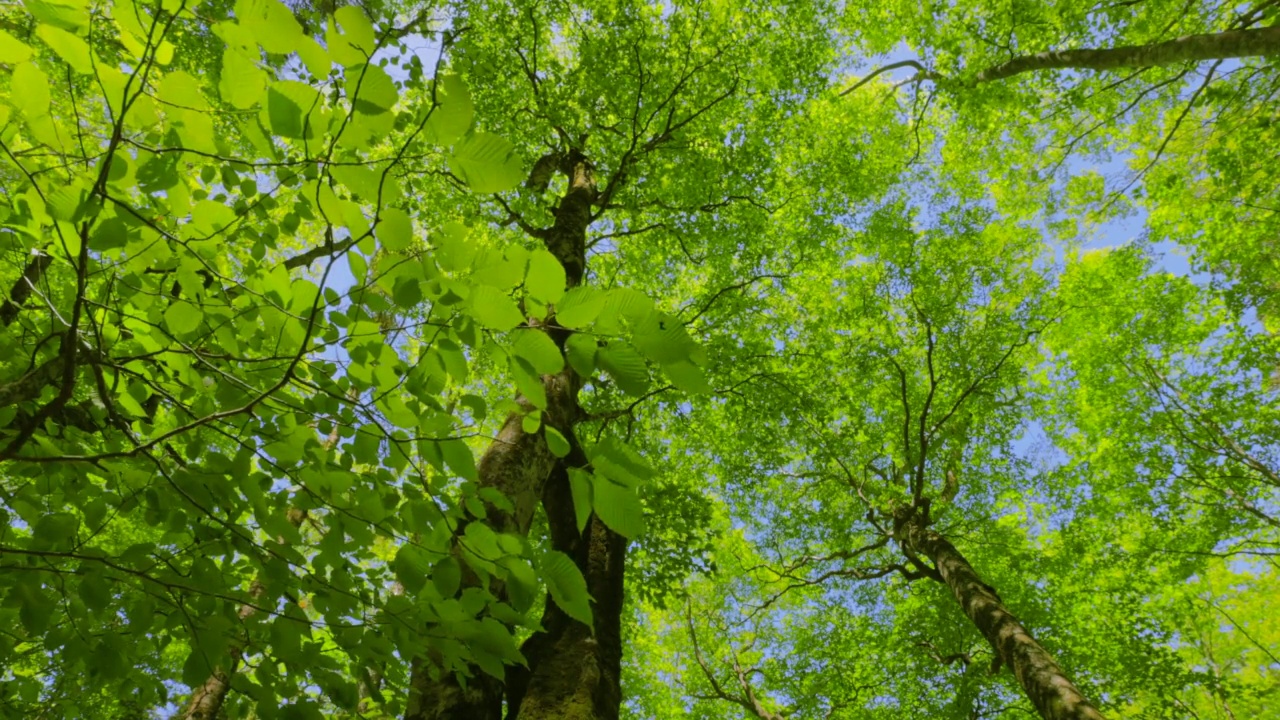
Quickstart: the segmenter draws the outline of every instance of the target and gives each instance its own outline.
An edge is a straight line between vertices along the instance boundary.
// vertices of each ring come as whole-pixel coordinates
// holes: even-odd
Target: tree
[[[1269,216],[1238,231],[1230,208],[1268,204],[1267,127],[1273,7],[1173,12],[1164,2],[989,8],[953,3],[926,20],[912,5],[603,2],[453,2],[437,4],[33,0],[0,11],[0,235],[4,240],[0,344],[0,707],[11,716],[488,719],[663,717],[1143,717],[1259,710],[1274,687],[1265,601],[1276,523],[1274,340],[1254,319],[1276,283],[1265,265]],[[1152,238],[1181,241],[1210,279],[1170,278],[1149,242],[1084,253],[1085,226],[1144,208]],[[903,42],[921,51],[905,86],[845,79],[850,54],[870,58]],[[1120,192],[1068,160],[1123,149],[1140,164]],[[1047,71],[1144,65],[1122,81]],[[1212,61],[1194,86],[1188,62]],[[1185,205],[1204,233],[1175,215]]]
[[[842,92],[866,97],[867,83],[901,67],[915,70],[894,87],[928,85],[926,108],[936,99],[964,120],[946,123],[954,144],[989,154],[980,167],[1008,167],[1007,187],[994,194],[1006,213],[1047,211],[1057,216],[1056,231],[1066,239],[1087,232],[1087,225],[1126,215],[1150,216],[1145,233],[1153,243],[1173,243],[1190,250],[1193,267],[1229,280],[1220,286],[1270,319],[1275,301],[1274,209],[1267,195],[1276,182],[1267,151],[1254,142],[1267,142],[1274,117],[1277,6],[1268,0],[1236,7],[1144,1],[1094,4],[1044,3],[987,10],[974,3],[953,4],[928,19],[909,8],[851,8],[850,32],[870,54],[889,52],[900,41],[920,49],[922,56],[883,64]],[[974,164],[953,156],[944,172],[964,174]],[[968,128],[983,135],[998,127],[1003,143],[981,143]],[[1027,199],[1049,196],[1050,206]]]

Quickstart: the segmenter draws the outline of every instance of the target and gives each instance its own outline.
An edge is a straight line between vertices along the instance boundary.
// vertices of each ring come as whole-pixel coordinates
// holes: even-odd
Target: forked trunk
[[[1022,688],[1042,717],[1048,720],[1102,720],[1103,716],[1070,680],[1052,657],[1006,607],[992,587],[984,583],[963,555],[944,537],[927,526],[921,515],[917,513],[900,526],[900,541],[907,550],[930,559],[967,616],[987,639],[1002,661],[1012,669]]]

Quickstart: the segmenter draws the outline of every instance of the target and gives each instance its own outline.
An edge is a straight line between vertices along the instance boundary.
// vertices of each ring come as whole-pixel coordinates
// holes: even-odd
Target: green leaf
[[[307,119],[311,113],[319,109],[320,96],[316,90],[308,85],[293,81],[278,81],[271,84],[267,91],[266,113],[270,130],[278,136],[295,139],[303,139],[308,131]]]
[[[165,75],[158,85],[156,92],[156,96],[161,102],[173,109],[185,109],[202,111],[210,109],[199,80],[184,71],[175,71]]]
[[[367,62],[372,54],[358,49],[352,45],[351,38],[340,31],[336,22],[329,20],[325,35],[325,48],[334,62],[343,67],[361,64]]]
[[[31,48],[0,28],[0,63],[14,65],[24,62],[30,58],[32,53]]]
[[[545,435],[549,450],[555,457],[560,458],[566,457],[572,449],[567,439],[557,430],[549,425],[545,427]]]
[[[586,286],[579,286],[567,291],[556,305],[555,321],[560,325],[567,328],[578,329],[585,327],[595,320],[604,307],[607,299],[604,293]]]
[[[524,323],[525,319],[515,302],[509,295],[497,289],[487,286],[477,286],[472,292],[470,303],[470,313],[479,324],[487,328],[498,331],[508,331]]]
[[[14,68],[10,83],[10,101],[30,120],[48,115],[51,97],[49,89],[50,83],[47,75],[33,63],[25,62]]]
[[[296,52],[310,73],[316,78],[322,81],[326,79],[332,67],[332,63],[329,53],[314,39],[305,35],[298,39]]]
[[[575,511],[576,526],[579,533],[583,532],[592,512],[592,503],[593,477],[590,473],[578,468],[569,468],[570,489]]]
[[[280,436],[279,440],[269,443],[265,447],[268,453],[272,454],[279,462],[291,465],[299,462],[305,457],[307,445],[315,439],[314,431],[305,426],[298,426]]]
[[[290,9],[278,0],[238,0],[236,7],[237,15],[240,23],[254,40],[268,53],[287,55],[297,49],[304,35],[301,26]]]
[[[181,339],[190,337],[200,332],[203,319],[203,314],[200,308],[186,301],[178,300],[171,304],[164,314],[164,319],[166,327],[171,334]]]
[[[548,590],[556,604],[572,618],[589,626],[592,624],[592,613],[586,584],[581,572],[572,559],[560,551],[550,551],[543,556],[541,562],[542,575],[547,585]]]
[[[368,17],[360,7],[351,5],[346,5],[335,11],[334,16],[346,37],[346,41],[363,53],[365,57],[371,57],[376,50],[376,37],[374,29]]]
[[[74,222],[83,218],[87,211],[89,191],[83,181],[75,180],[59,186],[49,194],[48,210],[52,218],[66,222]]]
[[[458,272],[468,268],[475,255],[474,243],[468,239],[470,231],[468,227],[456,221],[452,221],[444,224],[438,232],[432,234],[431,239],[433,244],[438,251],[436,257],[441,269],[450,272]]]
[[[30,636],[37,637],[44,633],[57,603],[40,591],[38,583],[24,582],[16,585],[13,592],[20,602],[19,619],[24,629]]]
[[[443,74],[434,85],[437,104],[431,111],[427,126],[430,139],[438,145],[449,145],[454,143],[470,129],[474,114],[474,107],[467,87],[456,74]]]
[[[524,558],[512,556],[506,556],[499,560],[499,565],[506,570],[506,577],[513,606],[520,612],[526,611],[537,598],[538,591],[537,574]]]
[[[611,436],[604,436],[590,451],[591,463],[597,474],[623,485],[636,486],[653,478],[656,473],[632,447]]]
[[[89,4],[87,0],[22,0],[29,12],[39,20],[67,31],[77,32],[89,26]]]
[[[90,572],[83,577],[78,588],[78,593],[88,609],[95,612],[104,609],[110,604],[112,597],[111,587],[107,579],[100,572]]]
[[[652,299],[644,293],[632,288],[622,287],[608,290],[606,306],[602,314],[612,322],[619,317],[623,318],[632,323],[639,323],[643,321],[654,312],[654,304]]]
[[[528,271],[525,283],[526,290],[530,296],[544,303],[551,304],[559,302],[565,293],[566,275],[563,267],[553,254],[542,248],[538,248],[531,252]]]
[[[339,165],[335,164],[328,167],[331,176],[349,190],[362,201],[373,204],[379,200],[379,188],[383,178],[382,174],[365,165]],[[390,185],[389,181],[386,186]]]
[[[645,520],[641,504],[635,489],[623,486],[601,477],[595,477],[593,484],[592,508],[603,523],[615,532],[629,539],[637,538],[645,532]]]
[[[398,100],[398,91],[392,78],[380,66],[369,64],[362,64],[345,68],[344,73],[346,80],[346,93],[356,111],[369,115],[375,115],[387,112],[393,108]]]
[[[515,639],[509,630],[494,618],[486,617],[467,627],[459,636],[467,642],[468,647],[472,650],[474,658],[483,671],[499,680],[503,680],[505,676],[505,665],[526,664],[524,659],[516,645]]]
[[[598,351],[597,360],[599,365],[617,384],[626,393],[635,396],[640,396],[647,392],[649,385],[649,372],[644,360],[634,348],[623,342],[614,340],[609,342]]]
[[[393,252],[405,250],[411,246],[413,239],[413,227],[409,215],[403,210],[396,208],[384,208],[379,215],[379,222],[375,229],[378,238],[386,249]]]
[[[451,170],[468,184],[474,192],[482,194],[503,192],[517,187],[523,179],[522,163],[512,144],[504,139],[489,133],[473,133],[463,138],[453,149],[449,162]]]
[[[415,595],[422,590],[432,569],[432,564],[430,556],[423,548],[407,543],[400,546],[393,560],[393,568],[399,581],[410,594]]]
[[[515,338],[512,348],[517,356],[527,361],[537,374],[554,374],[560,372],[564,366],[564,359],[559,349],[546,333],[538,329],[522,329],[515,332]]]
[[[469,373],[467,358],[460,347],[451,340],[442,337],[437,343],[437,349],[440,353],[442,362],[447,372],[456,381],[461,383],[466,381]]]
[[[455,439],[443,441],[439,443],[445,463],[455,474],[464,479],[473,481],[477,479],[476,467],[473,454],[464,441]]]
[[[198,687],[203,680],[208,678],[213,670],[207,655],[209,649],[194,647],[183,664],[181,678],[184,683],[191,687]]]
[[[37,35],[60,57],[76,72],[82,74],[93,74],[93,64],[89,47],[82,39],[71,33],[52,25],[40,25],[36,31]]]
[[[436,590],[442,598],[451,598],[457,593],[461,585],[461,567],[456,558],[448,556],[435,564],[431,571],[431,580]]]
[[[32,531],[32,542],[36,547],[50,549],[66,548],[74,545],[79,524],[79,519],[71,513],[53,513],[41,517],[35,524]]]
[[[512,357],[511,370],[520,394],[526,398],[533,406],[539,409],[546,409],[547,405],[546,389],[541,378],[527,362],[517,357]]]
[[[575,334],[570,336],[566,342],[566,355],[569,364],[580,377],[587,378],[592,377],[595,371],[598,342],[593,336],[582,334]]]
[[[693,394],[707,394],[713,391],[706,378],[704,371],[699,367],[690,362],[684,361],[662,364],[662,369],[674,386],[683,391]]]
[[[367,262],[364,257],[357,252],[349,252],[345,255],[348,265],[350,274],[357,283],[364,284],[366,280],[368,267]]]
[[[469,551],[479,556],[489,563],[507,554],[502,549],[498,534],[484,522],[470,522],[464,532],[465,543]]]
[[[688,334],[680,320],[672,315],[655,311],[650,313],[635,326],[632,340],[637,348],[647,357],[657,363],[672,363],[690,360],[697,349],[697,345]]]
[[[258,67],[256,63],[236,48],[229,46],[224,49],[222,60],[222,74],[219,84],[219,94],[227,102],[238,109],[247,109],[258,105],[264,97],[268,78],[266,73]]]
[[[506,254],[492,249],[482,249],[478,255],[474,264],[474,276],[477,282],[502,290],[509,290],[519,285],[524,278],[524,258],[517,259],[508,258]]]

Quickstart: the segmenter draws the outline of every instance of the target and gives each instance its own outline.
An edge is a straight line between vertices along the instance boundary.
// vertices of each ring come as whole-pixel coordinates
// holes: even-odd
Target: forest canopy
[[[0,718],[498,720],[985,718],[1280,718],[1280,2],[1027,2],[523,0],[154,0],[20,0],[0,9]]]

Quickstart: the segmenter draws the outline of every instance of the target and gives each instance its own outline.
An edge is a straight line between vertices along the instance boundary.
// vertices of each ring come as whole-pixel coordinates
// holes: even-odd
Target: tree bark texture
[[[1102,720],[1103,716],[1069,679],[1053,658],[1007,608],[991,586],[984,583],[964,556],[943,536],[930,528],[920,513],[915,513],[899,526],[899,542],[910,552],[929,558],[967,616],[987,639],[1002,661],[1012,669],[1019,683],[1042,717],[1048,720]]]
[[[547,631],[535,658],[529,657],[531,671],[508,667],[508,678],[519,684],[523,701],[510,706],[509,717],[534,718],[617,717],[620,695],[619,686],[622,561],[626,543],[593,518],[581,542],[563,533],[565,526],[577,533],[570,497],[567,526],[552,518],[553,545],[576,559],[593,596],[601,598],[609,582],[617,582],[617,609],[609,601],[597,608],[597,628],[614,623],[618,648],[601,651],[591,629],[568,619],[549,599],[543,626]],[[507,418],[497,438],[486,450],[478,466],[479,485],[500,490],[515,506],[511,513],[486,505],[487,522],[497,532],[527,535],[537,504],[546,498],[548,479],[565,475],[564,467],[549,450],[543,432],[525,433],[520,413]],[[475,669],[464,690],[452,673],[434,680],[421,657],[413,660],[406,720],[500,720],[507,685]],[[570,182],[554,213],[554,225],[536,233],[565,270],[568,288],[581,284],[585,273],[586,235],[597,193],[593,167],[584,155],[573,150],[559,160],[559,170]],[[569,438],[582,413],[576,398],[582,381],[568,366],[561,373],[542,377],[548,404],[542,420]],[[556,699],[574,703],[584,691],[594,699],[601,686],[610,686],[612,695],[599,701],[602,707],[612,702],[612,715],[574,715],[546,709],[567,707]],[[553,340],[562,351],[569,331],[546,328]],[[505,589],[495,582],[489,589],[499,598],[505,597]]]
[[[217,668],[202,685],[194,690],[187,706],[180,716],[180,720],[213,720],[217,717],[230,689],[230,674]]]
[[[1145,45],[1095,49],[1076,49],[1046,52],[1018,57],[980,72],[974,79],[974,84],[996,81],[1031,71],[1054,69],[1074,69],[1107,70],[1124,67],[1150,67],[1174,65],[1182,62],[1280,55],[1280,26],[1184,36],[1168,41]]]
[[[578,533],[567,471],[562,463],[547,486],[544,502],[554,547],[570,556],[583,574],[592,600],[593,628],[572,619],[548,597],[542,620],[543,631],[534,635],[521,647],[529,668],[512,668],[508,675],[506,720],[618,720],[621,700],[620,676],[622,651],[621,620],[624,598],[624,575],[626,539],[610,530],[592,514],[582,532]]]

